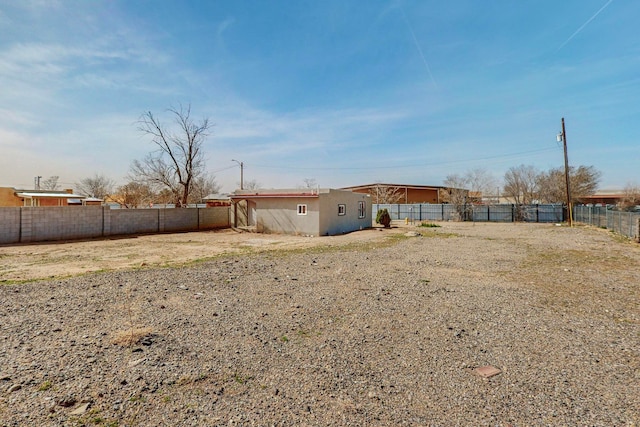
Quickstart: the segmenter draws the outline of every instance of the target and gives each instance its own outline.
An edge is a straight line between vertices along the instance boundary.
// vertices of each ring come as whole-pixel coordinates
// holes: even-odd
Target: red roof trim
[[[318,194],[308,193],[270,193],[268,194],[249,194],[235,195],[231,195],[231,199],[242,199],[265,198],[318,198],[319,196]]]

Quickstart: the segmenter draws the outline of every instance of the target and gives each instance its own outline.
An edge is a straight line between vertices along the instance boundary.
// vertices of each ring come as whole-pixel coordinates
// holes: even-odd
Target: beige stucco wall
[[[342,190],[324,189],[310,197],[297,197],[293,196],[248,198],[248,208],[249,226],[256,226],[256,231],[266,233],[279,233],[316,236],[341,234],[371,227],[372,221],[371,214],[372,210],[371,199],[369,195]],[[359,202],[365,202],[365,214],[364,218],[359,218],[358,209]],[[307,206],[307,215],[298,215],[298,207],[301,203]],[[339,215],[339,205],[345,205],[345,215]],[[255,208],[255,219],[253,218]]]
[[[319,199],[316,197],[288,197],[284,198],[266,198],[256,200],[256,217],[255,219],[256,231],[266,233],[280,233],[300,235],[311,235],[315,236],[319,235]],[[307,215],[298,215],[297,208],[299,204],[307,204]]]
[[[320,235],[333,235],[340,234],[372,227],[372,222],[371,214],[372,212],[371,197],[367,194],[332,189],[327,193],[320,193],[320,218],[319,231]],[[359,218],[358,211],[358,204],[362,200],[365,204],[365,214],[364,218]],[[346,207],[345,215],[338,215],[338,206],[342,204]]]

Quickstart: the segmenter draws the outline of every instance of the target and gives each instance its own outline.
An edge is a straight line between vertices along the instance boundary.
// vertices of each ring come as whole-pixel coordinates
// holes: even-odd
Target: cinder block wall
[[[220,228],[226,228],[231,226],[230,219],[230,206],[219,206],[221,207],[216,207],[204,209],[198,209],[199,213],[199,222],[201,231],[202,230]]]
[[[63,207],[0,207],[0,244],[23,243],[44,241],[82,239],[106,236],[183,231],[193,231],[229,227],[229,207],[222,207],[191,209],[132,209],[112,210],[108,207],[96,206],[65,206]]]
[[[18,243],[20,240],[20,226],[21,220],[20,216],[21,212],[19,207],[8,207],[0,209],[0,244]]]
[[[110,229],[105,231],[105,235],[120,235],[163,232],[159,227],[160,215],[164,209],[118,209],[114,210],[108,209],[110,217]]]
[[[184,231],[191,230],[198,230],[199,220],[198,209],[169,209],[164,211],[164,215],[163,231],[166,232]]]
[[[22,242],[32,242],[52,240],[67,240],[98,237],[102,235],[103,217],[102,207],[88,207],[82,208],[70,206],[60,207],[22,207]],[[30,230],[26,225],[30,221]]]

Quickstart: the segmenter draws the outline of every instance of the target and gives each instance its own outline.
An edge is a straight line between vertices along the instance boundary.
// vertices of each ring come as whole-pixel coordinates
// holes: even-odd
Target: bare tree
[[[443,202],[456,205],[463,205],[467,202],[467,198],[469,194],[468,186],[470,181],[465,177],[459,174],[449,174],[443,182],[444,187],[440,192],[440,197]]]
[[[546,172],[539,174],[538,179],[539,200],[544,203],[563,203],[567,201],[566,190],[566,179],[563,166],[560,168],[553,168]],[[591,195],[596,192],[601,175],[599,171],[592,166],[582,166],[569,168],[569,178],[571,195],[572,202],[576,202],[583,197]]]
[[[469,184],[469,177],[457,174],[449,174],[442,183],[445,188],[440,189],[440,199],[445,203],[451,204],[456,206],[456,211],[458,216],[457,220],[464,220],[471,206],[468,203],[469,192],[468,188]]]
[[[570,184],[571,188],[572,200],[573,201],[583,197],[593,195],[597,190],[602,173],[593,166],[587,166],[581,165],[576,168],[572,167],[569,168]]]
[[[100,174],[96,174],[92,177],[88,177],[81,180],[75,184],[79,193],[88,197],[95,197],[101,199],[105,198],[112,193],[115,183],[112,179]]]
[[[59,189],[59,183],[58,185],[59,177],[60,176],[50,176],[50,177],[44,180],[41,185],[41,188],[45,190],[49,190],[54,191]]]
[[[540,173],[534,166],[528,165],[521,165],[517,167],[512,167],[505,173],[504,180],[504,186],[503,191],[506,197],[510,198],[518,205],[529,204],[536,200],[538,191],[538,180]]]
[[[403,194],[400,187],[396,186],[389,185],[383,184],[375,184],[370,190],[370,194],[372,198],[372,203],[379,204],[392,204],[399,203],[403,196]]]
[[[636,206],[640,205],[640,185],[635,182],[628,182],[623,191],[623,197],[619,204],[619,207],[624,210],[635,210]]]
[[[196,178],[194,182],[192,190],[189,197],[189,203],[200,203],[209,195],[220,191],[220,185],[216,181],[214,175],[203,175]]]
[[[174,198],[174,194],[167,188],[162,188],[157,194],[156,198],[156,202],[165,205],[173,203],[175,199]]]
[[[144,183],[143,183],[133,181],[119,187],[115,193],[111,195],[111,199],[122,207],[130,209],[150,206],[154,201],[156,194],[150,186]]]
[[[202,150],[202,146],[212,126],[206,117],[196,124],[191,117],[191,108],[189,104],[186,108],[182,106],[178,109],[172,108],[168,110],[171,114],[178,129],[175,132],[166,128],[150,111],[143,114],[138,122],[140,132],[150,136],[157,149],[149,154],[142,160],[134,160],[131,166],[131,175],[137,180],[145,182],[153,186],[159,186],[170,190],[177,206],[186,206],[189,201],[191,192],[196,181],[203,176],[205,168],[204,154]]]
[[[315,188],[318,186],[317,182],[315,178],[307,178],[303,179],[304,184],[303,188]]]
[[[261,184],[256,180],[254,179],[252,180],[251,180],[244,182],[243,189],[246,190],[257,190],[261,188]]]
[[[465,174],[464,179],[465,183],[468,188],[480,202],[489,195],[496,194],[498,186],[498,180],[489,172],[483,168],[478,168],[467,171]]]
[[[481,168],[477,168],[465,172],[464,175],[456,174],[449,174],[442,183],[445,188],[440,190],[440,199],[447,203],[459,205],[463,205],[473,200],[480,201],[484,195],[494,193],[498,185],[497,179],[485,169]]]

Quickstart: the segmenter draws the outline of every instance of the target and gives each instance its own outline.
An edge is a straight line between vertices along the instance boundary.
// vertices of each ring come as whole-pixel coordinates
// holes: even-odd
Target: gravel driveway
[[[352,233],[344,240],[316,238],[311,246],[278,244],[268,250],[242,250],[183,266],[142,268],[90,273],[78,277],[0,284],[0,425],[5,426],[253,426],[405,426],[570,426],[639,426],[640,418],[640,248],[605,231],[582,227],[567,228],[553,225],[442,223],[440,228],[407,227],[401,229]],[[178,256],[180,244],[165,249]],[[246,240],[270,237],[246,235]]]

